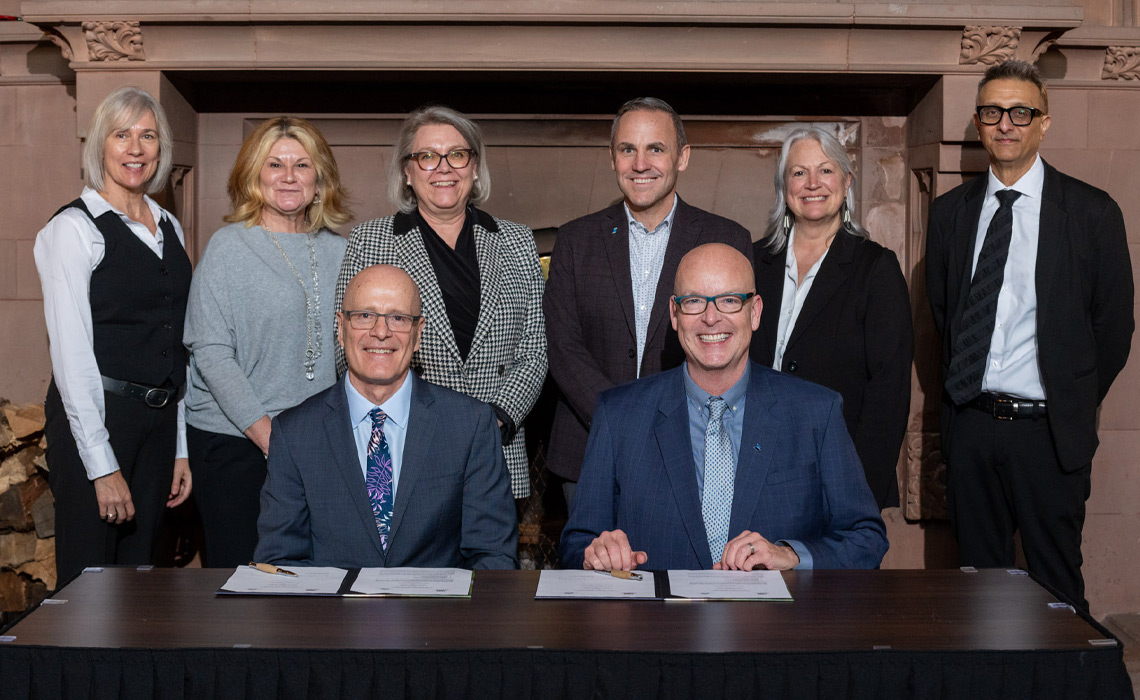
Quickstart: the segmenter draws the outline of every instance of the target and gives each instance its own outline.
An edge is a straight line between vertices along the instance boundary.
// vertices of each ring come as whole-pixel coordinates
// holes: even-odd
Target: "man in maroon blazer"
[[[685,204],[675,193],[678,174],[687,168],[690,152],[680,117],[666,102],[655,98],[636,98],[621,106],[612,125],[610,149],[612,164],[623,201],[559,227],[544,298],[550,371],[560,391],[549,448],[548,468],[567,482],[564,489],[569,504],[579,473],[597,395],[607,388],[681,365],[685,356],[668,319],[668,304],[677,265],[685,254],[701,243],[723,242],[750,256],[751,234],[737,223]]]

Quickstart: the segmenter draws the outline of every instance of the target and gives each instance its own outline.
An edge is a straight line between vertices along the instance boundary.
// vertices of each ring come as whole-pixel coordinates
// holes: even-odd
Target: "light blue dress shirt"
[[[1033,165],[1018,181],[1008,188],[989,170],[987,188],[980,216],[971,269],[971,275],[976,266],[988,227],[999,206],[995,192],[1011,188],[1022,195],[1013,203],[1013,230],[996,312],[995,324],[982,385],[983,390],[1028,399],[1045,400],[1045,392],[1040,372],[1036,331],[1037,301],[1035,279],[1044,174],[1043,160],[1038,155]]]
[[[387,417],[383,425],[384,434],[392,460],[392,500],[395,504],[409,417],[413,383],[409,377],[405,377],[403,384],[387,401],[380,405]],[[376,406],[354,388],[347,372],[343,380],[348,404],[350,423],[355,438],[357,455],[363,476],[367,474],[367,446],[372,434],[373,422],[369,413]]]
[[[700,387],[691,379],[686,361],[683,374],[689,421],[690,439],[698,488],[698,499],[703,501],[703,488],[705,453],[705,434],[709,417],[708,401],[711,395]],[[742,376],[733,386],[721,395],[728,405],[722,420],[736,458],[734,468],[739,464],[740,446],[744,420],[745,406],[751,371],[749,362]],[[799,540],[779,540],[773,544],[790,546],[798,555],[800,562],[795,568],[808,570],[812,569],[813,559],[810,552]],[[730,541],[741,533],[729,531],[728,537]],[[718,553],[713,553],[714,563],[718,558]]]
[[[781,370],[788,341],[817,274],[831,247],[827,247],[805,276],[801,285],[798,281],[799,270],[794,250],[795,230],[793,225],[786,243],[786,258],[785,271],[777,333],[777,341],[772,368]],[[835,235],[845,235],[841,230]]]
[[[641,364],[647,340],[648,326],[670,235],[678,199],[674,194],[673,206],[663,221],[652,232],[635,220],[627,205],[623,204],[627,216],[628,226],[630,269],[635,313],[637,376],[640,377]]]

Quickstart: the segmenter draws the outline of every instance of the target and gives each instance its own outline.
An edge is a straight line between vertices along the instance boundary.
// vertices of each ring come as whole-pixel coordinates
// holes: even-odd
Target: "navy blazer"
[[[560,389],[547,456],[547,469],[564,478],[577,482],[598,395],[606,389],[680,365],[685,357],[669,318],[669,298],[673,294],[675,271],[683,255],[701,244],[715,242],[728,244],[750,257],[752,240],[747,230],[733,221],[691,206],[679,198],[648,325],[645,347],[639,374],[636,356],[635,316],[629,252],[628,219],[622,202],[562,225],[558,231],[543,302],[545,312],[550,373]]]
[[[914,339],[908,290],[895,253],[872,241],[840,231],[834,238],[789,337],[780,369],[839,392],[843,399],[843,415],[879,509],[899,505],[897,466],[909,416]],[[781,313],[787,246],[774,253],[761,240],[755,244],[756,289],[763,302],[761,324],[751,343],[750,357],[768,368],[773,365]]]
[[[1065,471],[1074,471],[1090,464],[1098,444],[1096,421],[1097,408],[1128,359],[1134,326],[1134,286],[1123,217],[1119,207],[1106,192],[1064,174],[1045,163],[1035,275],[1038,360],[1048,405],[1047,417],[1058,460]],[[970,284],[974,249],[988,178],[985,174],[936,199],[931,206],[926,249],[927,287],[935,324],[942,339],[942,364],[945,375]],[[942,420],[943,450],[951,443],[954,409],[943,390]]]
[[[730,540],[746,529],[758,532],[770,541],[798,540],[808,549],[816,569],[877,568],[888,547],[885,529],[842,418],[839,396],[826,388],[753,364],[746,402],[729,531]],[[569,568],[581,568],[585,547],[603,531],[622,529],[634,550],[647,552],[646,569],[711,569],[714,562],[701,512],[681,367],[604,392],[599,400],[580,479],[560,547],[563,564]]]
[[[450,567],[474,569],[517,569],[517,520],[495,415],[489,406],[468,396],[425,382],[409,372],[406,380],[412,382],[411,407],[387,553],[382,548],[351,428],[345,387],[341,381],[273,419],[266,481],[262,491],[256,561],[307,566],[366,567]]]

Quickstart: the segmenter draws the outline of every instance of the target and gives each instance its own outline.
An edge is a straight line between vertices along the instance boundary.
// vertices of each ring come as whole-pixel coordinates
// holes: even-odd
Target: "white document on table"
[[[351,588],[350,594],[375,595],[443,597],[466,597],[470,595],[474,573],[469,570],[453,568],[362,568]]]
[[[638,580],[617,578],[604,571],[580,570],[541,570],[535,598],[559,599],[572,598],[595,599],[657,599],[653,572],[639,572],[642,578]]]
[[[738,571],[698,570],[668,570],[668,576],[670,593],[673,597],[700,600],[758,600],[791,601],[792,597],[780,572],[769,570]]]
[[[223,593],[280,595],[336,595],[343,582],[348,570],[332,567],[287,567],[287,571],[296,575],[280,573],[267,573],[250,566],[239,566],[219,591]]]

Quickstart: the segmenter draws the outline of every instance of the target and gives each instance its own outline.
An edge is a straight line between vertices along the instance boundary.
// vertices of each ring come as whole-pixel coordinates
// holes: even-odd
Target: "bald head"
[[[357,301],[364,294],[364,290],[379,289],[389,291],[400,301],[406,301],[405,311],[417,315],[421,314],[422,306],[419,290],[415,283],[405,271],[395,266],[381,264],[365,268],[356,274],[349,282],[345,290],[342,307],[347,310],[355,310]]]
[[[737,249],[722,243],[708,243],[695,248],[685,255],[678,266],[675,278],[674,293],[678,295],[699,293],[692,290],[692,285],[697,283],[697,278],[715,278],[717,284],[732,292],[750,292],[756,289],[751,261]]]

